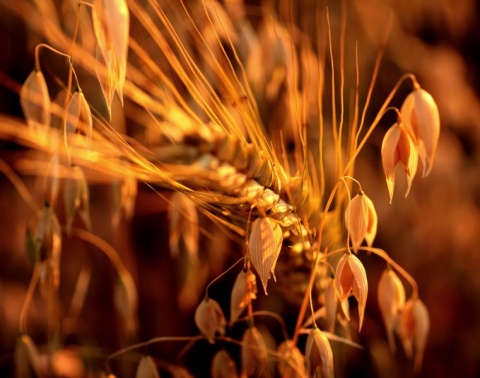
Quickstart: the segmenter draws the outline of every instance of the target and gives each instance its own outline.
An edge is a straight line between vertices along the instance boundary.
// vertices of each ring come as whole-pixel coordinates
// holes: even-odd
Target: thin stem
[[[72,76],[75,76],[76,86],[80,89],[79,81],[75,71],[73,67],[73,51],[76,44],[76,39],[78,32],[79,25],[80,15],[79,9],[81,4],[79,3],[77,6],[76,21],[70,49],[69,62],[69,67],[67,84],[67,88],[64,105],[63,117],[64,121],[68,116],[67,109],[71,96],[72,80]],[[66,123],[65,121],[64,133],[64,143],[66,148],[68,161],[71,166],[72,163],[69,146],[68,145],[67,130]]]
[[[418,298],[418,285],[412,276],[403,268],[397,263],[383,250],[378,248],[366,247],[360,247],[359,249],[364,251],[371,252],[382,258],[390,265],[402,275],[409,283],[412,287],[412,298]]]
[[[328,249],[326,249],[324,254],[322,254],[318,251],[314,262],[312,266],[312,270],[310,274],[309,282],[301,306],[297,319],[293,339],[295,343],[296,343],[304,316],[305,316],[306,310],[314,283],[315,273],[321,257],[326,258],[328,254]],[[326,215],[331,206],[340,183],[342,182],[345,183],[344,179],[349,178],[356,182],[359,186],[361,184],[355,179],[349,176],[343,176],[337,180],[337,181],[331,192],[322,214],[318,234],[318,240],[317,245],[320,246],[323,229],[325,223]]]
[[[340,109],[340,119],[338,137],[338,147],[340,148],[338,156],[339,162],[339,166],[342,167],[343,163],[342,139],[344,119],[345,107],[344,101],[345,81],[345,51],[346,37],[347,13],[345,7],[345,0],[341,0],[341,15],[340,38]],[[335,98],[332,98],[332,101],[335,101]]]
[[[251,206],[247,220],[245,234],[246,256],[248,260],[249,258],[250,260],[249,247],[249,238],[250,224],[251,218],[255,204],[251,204],[253,205]]]
[[[312,291],[314,290],[309,290],[309,295],[310,309],[312,314],[313,326],[314,328],[318,328],[316,322],[315,318],[314,316],[315,312],[313,304]]]
[[[72,63],[73,59],[73,51],[76,44],[76,40],[78,33],[80,17],[80,8],[81,4],[80,1],[77,5],[77,9],[75,25],[74,32],[72,39],[72,43],[70,49],[70,60]]]
[[[207,286],[205,292],[205,298],[209,298],[208,291],[211,286],[212,285],[217,281],[227,274],[230,271],[241,261],[246,259],[246,257],[243,257],[238,260],[231,266],[221,274],[212,280]]]
[[[203,338],[203,336],[180,336],[178,337],[156,337],[144,342],[139,343],[128,346],[117,351],[107,357],[105,364],[107,372],[111,372],[110,365],[110,361],[115,358],[130,351],[145,347],[156,343],[178,341],[194,341],[199,340]]]
[[[14,186],[23,199],[39,217],[41,213],[41,209],[36,205],[35,201],[25,185],[21,180],[15,173],[8,165],[4,160],[0,159],[0,171],[2,171]]]
[[[112,246],[102,239],[88,231],[78,228],[72,227],[71,231],[71,235],[75,236],[88,242],[95,246],[107,256],[116,270],[117,271],[122,271],[123,269],[127,270],[126,269],[117,252]],[[63,228],[63,231],[66,232],[66,228]]]
[[[64,53],[56,49],[45,43],[41,43],[35,46],[35,68],[37,71],[41,71],[40,59],[39,58],[39,51],[41,48],[45,48],[61,56],[65,57],[70,60],[70,55]]]
[[[348,185],[345,180],[345,179],[349,179],[356,183],[359,187],[359,191],[362,192],[362,188],[361,184],[358,180],[351,176],[345,175],[347,176],[343,176],[339,179],[343,181],[345,185],[349,195],[349,198],[351,198],[350,195],[350,191]]]
[[[350,168],[354,163],[358,155],[374,130],[385,113],[388,105],[391,101],[394,96],[397,92],[401,84],[407,79],[411,79],[415,86],[417,82],[415,77],[412,73],[407,73],[402,76],[392,90],[380,109],[376,117],[357,148],[355,150],[345,168],[343,174],[346,174]],[[360,134],[360,128],[358,132]]]
[[[327,20],[327,24],[329,47],[331,72],[331,85],[332,107],[332,133],[334,141],[334,144],[339,150],[336,151],[335,167],[334,171],[337,176],[339,169],[339,163],[340,157],[339,157],[342,152],[339,143],[338,131],[337,126],[336,101],[335,96],[336,96],[335,87],[335,68],[333,55],[332,38],[330,19],[328,6],[327,8],[326,14]]]
[[[35,290],[38,283],[39,277],[39,270],[37,266],[35,266],[27,291],[25,299],[20,313],[19,322],[19,329],[21,334],[25,334],[27,325],[27,316],[28,310],[32,301]]]
[[[378,54],[376,59],[371,81],[370,80],[370,85],[367,94],[367,96],[363,110],[361,119],[357,134],[355,139],[358,140],[358,137],[363,127],[368,107],[373,93],[373,89],[376,82],[376,78],[377,78],[381,63],[383,54],[387,41],[389,35],[392,27],[393,22],[391,13],[385,28],[384,37],[381,43]]]
[[[273,318],[279,322],[280,323],[285,340],[288,340],[288,334],[285,322],[283,318],[278,314],[274,312],[268,311],[256,311],[252,313],[252,316],[268,316]]]
[[[312,270],[310,274],[308,285],[299,312],[292,340],[294,344],[296,344],[300,333],[302,323],[305,316],[306,310],[310,299],[311,303],[311,294],[313,287],[315,277],[316,269],[322,256],[326,257],[328,254],[326,249],[325,255],[318,251],[317,251],[314,263],[312,266]],[[312,315],[314,312],[312,307],[312,309]],[[335,186],[338,187],[338,182]],[[331,204],[331,201],[328,202]]]
[[[82,92],[79,82],[78,76],[77,75],[73,67],[73,63],[71,59],[70,61],[70,70],[75,80],[76,86],[79,92]]]

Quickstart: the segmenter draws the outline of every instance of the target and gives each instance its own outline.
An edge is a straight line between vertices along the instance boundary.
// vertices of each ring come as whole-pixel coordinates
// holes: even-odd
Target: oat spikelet
[[[390,198],[390,204],[392,201],[395,184],[395,168],[399,162],[407,176],[407,189],[405,195],[407,197],[411,187],[412,182],[416,173],[418,164],[418,154],[414,144],[408,134],[408,133],[403,130],[403,126],[396,123],[389,129],[385,135],[382,143],[381,152],[383,166],[386,178],[387,186]]]
[[[211,369],[210,373],[212,378],[237,378],[238,374],[236,366],[234,360],[230,357],[226,351],[222,349],[216,353],[212,360]]]
[[[283,243],[283,233],[281,227],[273,220],[269,218],[257,218],[252,224],[252,229],[250,235],[248,247],[250,259],[260,278],[265,292],[267,295],[267,280],[273,275],[274,281],[275,279],[274,269]]]
[[[365,269],[359,259],[354,254],[344,254],[338,263],[335,275],[335,284],[344,313],[348,315],[348,308],[345,307],[345,299],[347,299],[352,292],[358,302],[359,322],[359,331],[361,331],[368,292],[368,283]]]
[[[117,272],[118,276],[114,288],[114,305],[124,324],[128,336],[132,336],[136,333],[137,327],[137,319],[138,297],[136,285],[130,273],[126,269],[122,269]]]
[[[98,45],[95,52],[95,69],[96,75],[100,85],[105,100],[110,120],[111,118],[111,110],[113,99],[115,92],[116,75],[114,74],[115,70],[114,65],[114,59],[113,52],[110,50],[103,54]]]
[[[128,44],[130,20],[129,12],[126,0],[94,0],[92,15],[95,35],[97,40],[98,48],[102,55],[108,71],[108,75],[113,75],[116,91],[123,104],[123,88],[125,81],[127,62]],[[112,105],[110,101],[109,107]]]
[[[37,225],[35,235],[36,253],[37,257],[36,260],[39,265],[40,271],[40,279],[43,284],[48,280],[53,280],[54,286],[58,288],[59,284],[60,276],[61,239],[61,229],[55,212],[47,202],[43,210]]]
[[[245,332],[242,338],[241,354],[242,372],[242,376],[250,377],[263,376],[266,374],[267,366],[266,364],[267,360],[267,349],[264,341],[258,329],[254,327],[249,327]]]
[[[419,371],[421,367],[425,348],[430,327],[430,320],[428,310],[424,303],[419,299],[412,298],[406,302],[406,303],[400,317],[398,327],[399,327],[398,332],[404,347],[406,355],[410,358],[415,355],[414,367],[416,371]]]
[[[306,372],[305,363],[305,358],[297,347],[292,340],[286,340],[279,345],[277,352],[282,356],[278,362],[278,371],[281,378],[303,378],[307,376]]]
[[[386,329],[389,345],[393,354],[396,350],[394,336],[394,332],[396,328],[399,313],[402,311],[405,304],[405,291],[402,283],[396,274],[391,268],[387,268],[383,272],[378,284],[377,296],[378,298],[378,303]]]
[[[367,197],[365,193],[361,192],[351,200],[348,205],[345,212],[345,219],[347,230],[348,230],[352,245],[352,249],[357,252],[364,238],[369,246],[371,246],[376,235],[377,229],[377,223],[378,221],[375,209],[372,201]]]
[[[407,96],[402,105],[401,110],[402,121],[411,137],[412,137],[423,165],[423,177],[427,176],[431,171],[440,133],[440,124],[438,107],[430,94],[419,87]]]
[[[218,302],[214,300],[209,298],[205,298],[199,305],[196,310],[194,319],[196,325],[203,335],[207,338],[210,343],[214,343],[214,337],[217,332],[221,335],[225,335],[226,321],[223,312]]]
[[[51,119],[51,101],[49,96],[48,89],[43,73],[39,70],[33,70],[27,78],[21,88],[20,95],[20,101],[23,112],[29,126],[29,127],[33,129],[49,127]]]
[[[89,188],[82,168],[78,166],[72,166],[70,169],[70,175],[65,182],[64,195],[67,233],[70,233],[76,213],[78,214],[88,230],[91,230],[90,210],[89,205]]]
[[[65,126],[67,137],[77,133],[85,135],[87,143],[91,142],[93,124],[91,111],[89,106],[82,91],[78,91],[73,94],[70,99],[67,108],[67,112],[65,120]]]
[[[257,290],[256,279],[255,275],[249,270],[242,270],[237,277],[233,287],[231,296],[230,317],[230,324],[236,321],[241,314],[247,307],[251,302],[252,300],[256,299]]]
[[[141,358],[141,359],[138,365],[136,372],[135,378],[160,378],[160,376],[158,370],[154,361],[151,356],[146,355]]]
[[[312,378],[321,376],[325,378],[333,378],[334,376],[333,353],[329,341],[323,332],[317,328],[313,328],[309,333],[306,344],[306,353],[308,377]]]

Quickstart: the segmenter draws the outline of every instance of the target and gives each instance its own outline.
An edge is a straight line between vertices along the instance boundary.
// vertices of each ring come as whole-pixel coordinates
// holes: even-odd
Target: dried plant
[[[64,240],[79,239],[103,252],[114,268],[113,301],[123,340],[117,351],[100,351],[78,342],[76,355],[93,374],[140,377],[189,376],[195,370],[185,357],[198,344],[209,341],[211,367],[203,373],[217,377],[232,376],[333,377],[337,344],[356,348],[349,330],[365,329],[369,271],[363,263],[378,257],[388,265],[378,287],[378,299],[390,347],[395,351],[395,331],[409,356],[415,355],[415,369],[420,369],[429,329],[428,313],[414,279],[384,251],[373,246],[379,220],[373,203],[355,177],[355,162],[388,111],[396,114],[397,121],[386,133],[378,158],[383,162],[390,201],[394,194],[396,164],[400,162],[407,176],[409,193],[420,157],[425,177],[432,170],[440,129],[437,105],[412,74],[402,75],[372,119],[367,118],[386,40],[380,41],[371,79],[363,83],[362,51],[347,38],[347,11],[345,2],[340,9],[305,0],[306,10],[292,1],[264,2],[220,1],[105,0],[61,2],[20,0],[1,4],[8,12],[23,19],[41,41],[36,44],[34,69],[19,90],[25,121],[0,114],[0,137],[25,146],[38,154],[24,156],[0,167],[32,209],[36,224],[33,274],[21,315],[15,362],[18,377],[57,375],[55,353],[67,348],[64,317],[68,315],[60,293],[61,259],[72,252],[62,248]],[[140,276],[102,236],[92,202],[93,185],[111,188],[110,224],[101,226],[118,234],[135,221],[134,206],[139,187],[153,194],[147,207],[167,209],[169,219],[166,238],[176,283],[150,290],[174,292],[178,309],[195,321],[199,333],[192,336],[165,334],[138,343],[143,321],[137,314],[143,296],[137,293],[135,278]],[[38,284],[46,291],[47,340],[36,347],[29,335],[28,318]],[[86,307],[86,290],[94,290],[90,267],[79,273],[72,308]],[[296,321],[288,325],[280,306],[267,307],[267,295],[295,309]],[[155,344],[181,345],[175,360],[155,353]],[[213,254],[222,250],[221,235],[226,235],[234,245],[227,260]],[[391,105],[400,88],[413,86],[400,109]],[[18,174],[40,177],[35,192],[23,184]],[[282,332],[265,321],[264,317],[281,324]],[[64,195],[64,208],[55,200],[60,190]],[[413,287],[407,299],[402,281]],[[350,315],[350,305],[358,306],[358,315]],[[47,364],[39,364],[39,354],[46,355]],[[257,277],[265,290],[257,293]],[[68,334],[82,333],[73,325]],[[345,58],[349,50],[354,52],[352,61]],[[38,197],[46,199],[41,210]]]

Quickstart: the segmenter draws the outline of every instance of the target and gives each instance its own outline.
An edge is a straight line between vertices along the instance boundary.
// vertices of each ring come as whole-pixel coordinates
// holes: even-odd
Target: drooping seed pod
[[[258,329],[254,327],[249,327],[245,332],[242,338],[241,347],[242,376],[250,377],[265,376],[267,369],[267,349],[264,341]]]
[[[196,325],[200,331],[207,339],[210,343],[214,343],[214,338],[217,331],[220,335],[224,335],[227,322],[226,321],[222,310],[218,302],[214,300],[209,298],[205,298],[199,305],[196,310],[194,319]]]
[[[48,203],[46,203],[36,227],[35,237],[36,249],[36,260],[40,270],[40,280],[43,284],[48,280],[52,280],[55,287],[58,287],[60,278],[61,235],[61,228],[55,213]]]
[[[250,259],[260,278],[266,294],[267,294],[267,281],[272,275],[275,281],[274,269],[283,243],[283,233],[281,227],[273,220],[269,218],[265,218],[259,217],[252,224],[252,229],[250,235],[248,247]]]
[[[406,98],[401,107],[401,113],[402,121],[405,125],[407,131],[412,138],[414,142],[423,165],[423,177],[427,176],[431,171],[440,133],[440,124],[438,107],[430,94],[418,86]]]
[[[316,377],[321,376],[325,378],[333,378],[334,374],[333,355],[329,341],[325,334],[317,328],[313,328],[309,333],[306,344],[306,351],[307,369],[308,377]]]
[[[126,0],[94,0],[93,4],[92,15],[94,30],[97,41],[98,47],[103,56],[104,61],[107,63],[107,68],[115,77],[115,88],[123,104],[123,88],[125,81],[127,62],[128,44],[130,21],[128,6]]]
[[[147,355],[146,355],[141,358],[139,363],[137,367],[135,378],[160,378],[160,374],[159,373],[156,365],[152,357]]]
[[[20,93],[20,102],[25,117],[30,128],[34,129],[41,128],[47,128],[50,126],[51,116],[51,101],[49,96],[48,89],[43,73],[39,70],[35,69],[30,74],[22,86]]]
[[[405,304],[405,290],[401,281],[391,268],[387,268],[383,272],[378,284],[377,295],[378,299],[378,303],[386,329],[389,345],[393,354],[396,348],[394,338],[394,334],[397,324],[398,315],[402,311]]]
[[[16,342],[15,351],[15,375],[17,378],[21,378],[40,377],[40,356],[37,348],[30,337],[25,334],[19,336]]]
[[[377,229],[377,223],[378,221],[376,212],[372,201],[368,198],[364,192],[361,192],[353,198],[351,200],[347,206],[345,213],[345,221],[347,229],[348,230],[352,245],[352,249],[357,252],[364,238],[368,245],[371,246],[376,235]]]
[[[89,199],[89,188],[82,168],[78,166],[70,166],[70,175],[65,182],[64,193],[66,220],[67,233],[70,233],[76,213],[78,214],[88,230],[91,230]]]
[[[305,358],[297,347],[292,340],[286,340],[279,345],[277,352],[281,355],[277,365],[280,378],[303,378],[307,376],[306,372],[305,363]]]
[[[68,104],[64,127],[65,127],[67,138],[77,133],[85,136],[87,146],[91,142],[93,125],[91,110],[82,91],[76,91],[71,97]]]
[[[402,341],[406,355],[410,358],[415,356],[414,366],[417,373],[420,369],[422,364],[424,352],[430,327],[430,322],[428,310],[424,303],[418,298],[412,298],[407,301],[400,316],[398,324],[398,333]]]
[[[137,289],[134,281],[129,272],[125,269],[122,269],[117,272],[117,279],[114,286],[114,294],[113,299],[115,307],[124,325],[127,335],[131,336],[135,335],[137,328],[137,320],[138,298]]]
[[[404,131],[402,126],[396,123],[389,129],[385,135],[382,143],[381,152],[383,166],[386,178],[387,186],[390,198],[390,204],[392,201],[395,184],[395,169],[398,163],[400,163],[407,176],[407,188],[405,197],[407,197],[411,187],[412,182],[417,170],[418,162],[418,153],[413,142],[412,141],[407,132]]]
[[[95,69],[96,75],[100,85],[107,107],[110,119],[111,119],[111,110],[113,99],[115,92],[115,85],[117,77],[117,73],[114,67],[114,58],[112,49],[103,54],[98,45],[97,45],[95,53]]]
[[[212,378],[237,378],[238,374],[236,366],[234,360],[230,357],[226,351],[222,349],[217,352],[213,358],[210,371]]]
[[[256,297],[257,292],[256,277],[250,270],[242,270],[237,277],[232,289],[231,299],[230,314],[230,324],[236,321],[241,314],[247,307]]]
[[[368,292],[368,283],[365,269],[359,259],[354,255],[345,253],[337,264],[335,276],[335,284],[344,313],[348,315],[348,310],[345,306],[344,302],[352,292],[358,303],[359,321],[359,331],[361,331]]]

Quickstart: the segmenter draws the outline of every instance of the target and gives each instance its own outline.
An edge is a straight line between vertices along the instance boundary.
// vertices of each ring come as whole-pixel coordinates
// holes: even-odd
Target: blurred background
[[[371,109],[377,109],[403,73],[411,72],[436,101],[439,108],[442,129],[434,167],[428,178],[415,177],[409,198],[403,198],[405,183],[400,181],[390,205],[380,159],[380,148],[385,129],[390,126],[388,116],[373,136],[357,162],[356,175],[375,204],[379,219],[379,230],[375,245],[384,249],[418,281],[421,297],[430,312],[431,328],[420,377],[480,377],[480,47],[480,8],[476,0],[445,0],[401,1],[361,0],[349,3],[349,40],[359,40],[359,52],[366,60],[365,76],[369,77],[379,41],[385,33],[385,23],[376,22],[382,15],[393,14],[393,24],[373,95]],[[133,273],[139,289],[139,341],[160,335],[191,335],[197,332],[192,320],[192,310],[184,312],[179,309],[174,288],[177,284],[168,250],[167,205],[146,187],[140,184],[136,212],[131,224],[121,224],[119,231],[112,228],[109,214],[112,210],[111,187],[103,185],[91,185],[92,219],[95,232],[114,246]],[[32,270],[24,253],[25,230],[34,215],[4,175],[0,174],[0,370],[0,376],[12,375],[13,347],[17,333],[18,317]],[[65,240],[62,267],[62,297],[67,299],[72,295],[77,277],[86,265],[90,271],[93,290],[88,290],[85,302],[90,311],[84,310],[74,327],[77,331],[68,336],[64,343],[74,345],[81,343],[95,345],[93,364],[99,364],[104,356],[127,342],[126,336],[118,332],[119,324],[112,306],[112,270],[107,259],[79,240]],[[370,291],[364,328],[357,338],[367,348],[363,351],[349,350],[335,363],[344,367],[338,371],[339,376],[399,377],[414,375],[400,347],[395,358],[388,352],[385,333],[376,302],[376,286],[384,265],[373,256],[364,260],[369,277]],[[18,96],[14,93],[33,68],[33,47],[38,41],[21,21],[5,12],[0,5],[0,113],[22,117]],[[210,262],[205,277],[216,277],[228,262],[236,261],[242,252],[216,229],[210,229],[217,239],[201,237],[203,254],[202,259]],[[41,298],[34,301],[30,322],[31,336],[40,345],[44,340]],[[31,152],[12,141],[0,141],[0,157],[13,167],[17,158]],[[154,346],[149,351],[173,358],[184,345]],[[393,100],[398,107],[411,88],[405,84]],[[34,189],[38,182],[32,177],[22,177],[28,188]],[[184,359],[192,359],[192,353],[203,353],[195,347]],[[234,278],[233,274],[224,279],[230,285]]]

